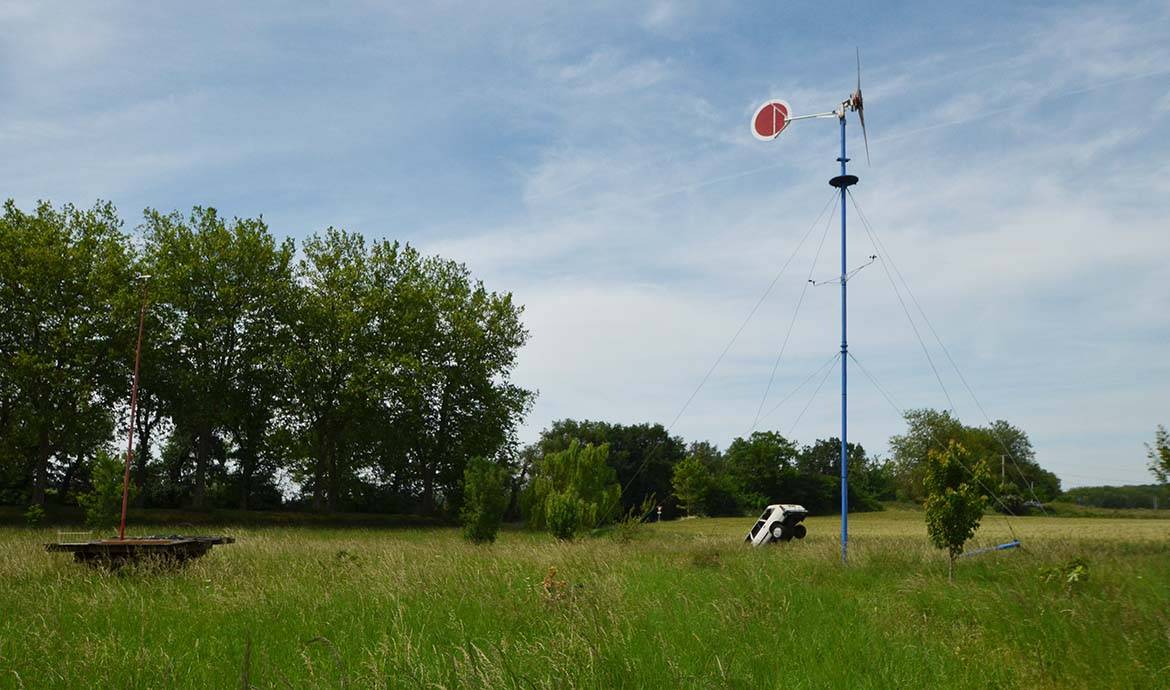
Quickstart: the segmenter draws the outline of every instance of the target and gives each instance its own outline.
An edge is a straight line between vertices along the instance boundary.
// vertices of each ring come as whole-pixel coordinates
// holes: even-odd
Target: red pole
[[[128,436],[128,448],[125,461],[119,540],[124,540],[132,455],[133,455],[133,439],[136,425],[137,405],[137,397],[139,378],[139,368],[144,326],[144,319],[146,308],[146,292],[144,286],[135,356],[135,362],[130,404],[130,420]]]

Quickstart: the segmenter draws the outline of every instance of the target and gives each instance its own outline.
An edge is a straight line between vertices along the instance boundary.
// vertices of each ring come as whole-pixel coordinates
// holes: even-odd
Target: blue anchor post
[[[838,113],[840,127],[840,175],[831,179],[829,184],[840,189],[841,225],[841,273],[840,277],[841,293],[841,419],[840,471],[841,485],[840,491],[841,519],[841,561],[847,564],[848,530],[848,476],[847,427],[847,309],[846,220],[847,191],[849,186],[856,184],[858,180],[856,176],[847,174],[846,135],[845,105]]]

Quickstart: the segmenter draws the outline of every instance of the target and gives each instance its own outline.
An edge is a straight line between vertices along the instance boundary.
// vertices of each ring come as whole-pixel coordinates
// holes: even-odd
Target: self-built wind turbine
[[[848,497],[847,404],[847,283],[850,276],[846,264],[846,231],[847,227],[846,198],[848,188],[858,182],[858,177],[847,172],[846,126],[848,113],[855,113],[861,126],[868,164],[869,156],[861,81],[859,49],[857,55],[857,78],[855,90],[833,111],[794,116],[788,103],[782,100],[769,100],[756,110],[751,123],[752,133],[758,140],[774,140],[793,122],[802,120],[835,118],[839,121],[840,137],[840,153],[837,160],[840,164],[840,174],[830,179],[828,184],[840,190],[841,230],[840,296],[841,302],[841,413],[840,456],[841,556],[842,562],[847,562],[848,544]]]

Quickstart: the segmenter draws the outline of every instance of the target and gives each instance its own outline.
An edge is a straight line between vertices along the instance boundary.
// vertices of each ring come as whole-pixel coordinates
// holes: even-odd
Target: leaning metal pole
[[[838,114],[840,125],[840,175],[831,179],[829,184],[840,189],[841,225],[841,273],[840,278],[841,294],[841,390],[840,489],[841,529],[841,561],[847,563],[848,527],[848,476],[847,427],[847,308],[846,221],[847,190],[849,186],[856,184],[858,180],[856,176],[847,174],[846,137],[846,105],[842,104]]]
[[[146,294],[144,286],[135,354],[135,361],[130,403],[129,419],[128,446],[125,462],[119,535],[119,540],[125,540],[125,531],[131,464],[133,452],[133,438],[136,426],[137,408],[137,399],[141,350],[144,327],[144,319],[146,308]]]

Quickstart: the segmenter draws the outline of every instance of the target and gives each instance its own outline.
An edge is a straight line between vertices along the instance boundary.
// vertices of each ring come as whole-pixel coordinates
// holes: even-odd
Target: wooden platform
[[[52,552],[72,552],[76,562],[97,565],[119,566],[130,562],[150,560],[180,564],[206,554],[214,545],[234,543],[234,538],[225,536],[189,536],[171,535],[134,537],[122,540],[115,538],[73,542],[64,541],[45,545],[46,550]]]

